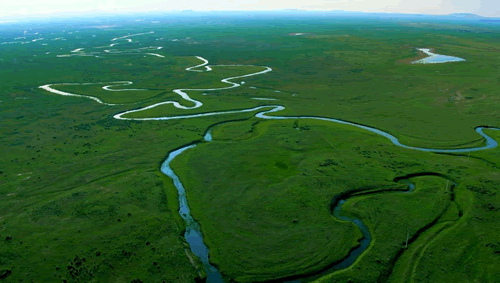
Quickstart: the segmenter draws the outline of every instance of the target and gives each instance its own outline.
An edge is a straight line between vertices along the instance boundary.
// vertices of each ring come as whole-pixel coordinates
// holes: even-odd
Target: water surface
[[[457,57],[438,54],[432,53],[430,49],[420,48],[422,49],[417,49],[430,56],[413,62],[411,63],[414,64],[427,64],[440,63],[455,62],[466,61],[465,59]]]
[[[178,192],[179,198],[179,213],[186,223],[186,228],[184,236],[189,245],[192,252],[195,255],[202,261],[204,268],[207,274],[207,278],[206,282],[215,283],[222,283],[224,282],[220,273],[215,267],[210,264],[209,259],[209,250],[203,241],[203,237],[199,223],[194,220],[190,213],[190,209],[187,201],[185,189],[179,178],[172,169],[170,165],[173,159],[183,152],[196,146],[195,144],[191,144],[171,152],[161,167],[161,171],[172,179],[175,186]]]

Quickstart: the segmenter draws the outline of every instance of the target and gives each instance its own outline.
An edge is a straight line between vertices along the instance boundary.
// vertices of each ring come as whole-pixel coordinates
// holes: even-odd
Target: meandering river
[[[183,152],[196,146],[196,144],[191,144],[171,152],[161,167],[162,172],[171,178],[178,191],[180,207],[179,213],[185,220],[187,225],[185,237],[191,248],[192,252],[200,258],[208,275],[207,282],[214,283],[220,283],[224,282],[219,272],[214,266],[210,265],[209,258],[209,250],[203,243],[203,236],[201,232],[199,224],[193,219],[189,212],[189,207],[184,188],[178,177],[170,166],[172,160]],[[363,236],[359,243],[359,246],[351,251],[348,256],[337,263],[315,274],[304,276],[290,280],[285,280],[282,282],[306,282],[338,270],[347,268],[353,264],[357,259],[370,245],[372,237],[367,227],[360,219],[352,218],[342,215],[342,206],[349,198],[339,196],[335,196],[332,201],[331,213],[341,221],[346,221],[354,223],[360,230]],[[254,116],[264,119],[312,119],[323,120],[356,126],[381,135],[388,138],[394,144],[404,148],[429,152],[444,153],[454,153],[469,152],[493,148],[498,145],[497,141],[484,133],[482,130],[488,127],[477,127],[476,131],[486,139],[486,145],[482,147],[477,147],[457,149],[441,149],[423,148],[408,146],[400,143],[395,137],[390,134],[374,128],[340,120],[323,117],[316,117],[298,116],[294,117],[278,116],[267,116],[266,114],[282,110],[281,106],[272,106],[271,110],[259,112]],[[213,138],[211,134],[211,129],[208,129],[204,137],[204,142],[212,142]],[[413,192],[415,185],[409,182],[407,192]],[[488,128],[495,130],[500,130],[496,128]]]
[[[176,101],[165,101],[137,109],[130,110],[116,114],[112,117],[121,120],[164,120],[191,119],[209,116],[256,112],[255,117],[270,120],[298,119],[319,120],[353,126],[377,134],[386,138],[395,145],[411,150],[440,153],[460,153],[484,150],[498,147],[498,142],[482,131],[485,129],[500,130],[500,129],[484,126],[476,127],[475,131],[485,139],[485,146],[454,149],[442,149],[415,147],[403,144],[393,135],[379,129],[365,125],[333,118],[313,116],[277,116],[276,113],[285,109],[284,105],[268,105],[239,110],[219,111],[186,115],[137,118],[123,117],[129,114],[148,110],[166,104],[170,104],[179,109],[191,110],[201,107],[203,103],[190,97],[185,91],[208,91],[229,89],[239,87],[244,82],[238,83],[232,81],[239,79],[264,74],[273,70],[269,67],[262,66],[262,71],[255,72],[244,75],[222,79],[221,82],[231,85],[227,87],[198,89],[176,89],[172,91],[194,106],[185,106]],[[180,209],[179,213],[186,223],[186,230],[184,235],[192,251],[202,262],[207,275],[207,282],[216,283],[223,282],[223,278],[217,268],[210,264],[209,255],[209,249],[204,243],[199,223],[191,216],[185,189],[181,181],[170,165],[175,158],[184,152],[195,147],[197,143],[192,143],[170,152],[167,158],[161,166],[161,171],[171,179],[178,192]],[[291,282],[307,281],[326,272],[347,268],[353,264],[356,260],[368,247],[372,238],[368,229],[361,220],[350,218],[341,214],[342,205],[349,199],[335,197],[332,202],[331,213],[341,221],[348,221],[353,223],[359,228],[363,235],[360,245],[355,249],[344,259],[325,270],[311,276],[306,276]],[[104,102],[96,97],[57,90],[52,86],[63,85],[79,85],[64,83],[62,84],[49,84],[38,87],[45,90],[59,95],[79,97],[92,99],[98,103],[110,106],[119,105]],[[204,62],[198,65],[186,68],[186,71],[199,72],[207,72],[212,71],[214,67],[235,66],[246,66],[244,65],[208,65],[209,61],[202,57],[196,57]],[[143,89],[112,89],[113,86],[131,85],[133,82],[121,82],[97,83],[106,85],[101,88],[108,91],[139,91]],[[442,58],[437,57],[427,49],[421,50],[431,56],[426,58],[428,63],[438,63]],[[209,129],[201,142],[212,142],[211,129]],[[413,185],[409,183],[408,192],[413,190]],[[162,59],[163,55],[148,53]],[[129,35],[113,40],[125,39],[133,35]],[[453,61],[464,61],[460,57]],[[85,82],[80,85],[87,85]]]

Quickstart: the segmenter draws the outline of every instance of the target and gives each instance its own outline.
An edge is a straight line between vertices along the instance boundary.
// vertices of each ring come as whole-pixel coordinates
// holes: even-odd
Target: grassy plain
[[[221,78],[243,74],[259,67],[216,68],[210,73],[186,72],[185,68],[201,62],[193,56],[202,56],[214,64],[247,64],[273,67],[272,73],[244,79],[245,85],[237,89],[188,94],[206,104],[200,109],[184,111],[166,105],[129,116],[152,117],[246,108],[277,103],[287,108],[282,115],[317,115],[344,119],[384,129],[412,146],[453,147],[483,143],[473,128],[479,125],[499,126],[499,27],[494,25],[468,26],[456,23],[426,25],[413,21],[313,17],[309,19],[187,19],[174,23],[167,19],[160,24],[124,21],[114,28],[91,28],[95,25],[39,24],[1,26],[0,39],[6,43],[24,35],[29,44],[0,44],[0,146],[0,276],[8,282],[23,281],[158,282],[192,282],[198,274],[187,257],[182,237],[184,224],[177,213],[177,194],[169,179],[160,173],[159,165],[170,150],[201,138],[205,130],[214,123],[250,117],[252,113],[175,121],[117,121],[111,116],[119,112],[177,98],[172,89],[222,87]],[[500,151],[496,149],[464,155],[449,155],[414,152],[395,147],[383,138],[354,128],[316,121],[264,121],[255,119],[216,126],[213,143],[203,143],[174,160],[173,167],[184,182],[195,219],[199,220],[214,263],[225,275],[240,282],[269,280],[316,271],[344,257],[361,235],[355,226],[338,221],[327,212],[332,196],[355,189],[393,188],[393,178],[416,172],[442,173],[458,183],[453,202],[441,177],[416,177],[417,190],[411,194],[390,193],[356,198],[344,205],[345,214],[357,216],[366,223],[375,239],[368,250],[351,268],[322,277],[323,282],[498,282],[499,225],[494,220],[500,206],[498,198]],[[58,88],[126,105],[108,107],[84,98],[62,97],[37,88],[48,83],[131,81],[135,84],[121,88],[148,88],[143,92],[105,92],[98,86],[66,86]],[[99,52],[115,37],[152,30],[156,33],[135,37],[133,42],[118,41],[114,49],[124,50],[150,46],[163,46],[156,56],[105,54],[101,57],[54,57],[78,48]],[[418,56],[415,47],[433,47],[437,53],[465,58],[466,62],[437,65],[409,65],[404,60]],[[278,101],[256,101],[251,97],[274,98]],[[407,249],[403,247],[408,234],[412,240]],[[499,132],[487,131],[499,141]],[[304,36],[289,35],[300,31]],[[33,28],[26,36],[22,31]],[[43,41],[30,41],[45,36]]]
[[[443,174],[458,182],[468,174],[476,174],[485,168],[480,161],[406,150],[393,146],[384,138],[348,127],[313,121],[298,121],[301,131],[294,127],[294,121],[274,122],[253,120],[217,126],[213,131],[214,142],[204,143],[178,157],[173,164],[186,186],[194,217],[200,221],[207,242],[211,248],[213,262],[219,266],[222,272],[241,282],[267,281],[288,275],[317,271],[343,258],[348,250],[356,245],[351,237],[344,238],[348,223],[340,222],[329,215],[328,206],[333,196],[357,189],[374,190],[401,187],[392,181],[396,177],[419,172],[435,172]],[[445,179],[438,177],[419,177],[414,180],[418,189],[413,193],[391,193],[355,198],[344,205],[346,213],[363,219],[372,233],[374,240],[368,251],[353,268],[328,278],[334,283],[350,279],[359,282],[386,281],[398,256],[403,251],[406,237],[416,238],[422,233],[421,229],[435,221],[455,223],[458,219],[458,209],[450,204],[451,184]],[[471,199],[459,197],[456,202],[463,208],[470,204]],[[280,250],[269,252],[274,247]]]

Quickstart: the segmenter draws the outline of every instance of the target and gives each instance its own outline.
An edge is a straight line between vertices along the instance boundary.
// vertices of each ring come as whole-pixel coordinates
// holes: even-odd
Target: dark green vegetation
[[[328,215],[328,206],[333,196],[357,190],[372,191],[373,195],[365,195],[347,202],[344,206],[345,213],[363,219],[372,233],[374,240],[369,250],[353,268],[332,275],[323,280],[334,282],[352,280],[359,282],[387,281],[391,273],[403,268],[416,267],[416,262],[407,263],[403,256],[394,271],[394,263],[406,246],[407,236],[410,242],[408,253],[412,252],[422,234],[429,237],[429,241],[435,239],[440,232],[454,229],[468,234],[468,226],[462,226],[465,221],[471,221],[470,210],[484,210],[485,203],[477,204],[471,191],[474,182],[470,177],[480,174],[495,176],[496,170],[480,160],[410,151],[393,146],[386,139],[344,126],[337,126],[322,122],[298,122],[300,131],[295,128],[293,121],[275,122],[251,120],[217,127],[214,131],[214,142],[200,145],[175,160],[173,164],[186,186],[194,217],[200,221],[215,264],[219,264],[221,271],[238,280],[247,282],[268,280],[313,270],[319,270],[344,257],[359,234],[350,224],[340,222]],[[410,180],[417,185],[414,193],[401,194],[391,193],[375,194],[380,190],[402,190],[406,185],[393,182],[395,178],[418,172],[437,172],[444,176],[416,177]],[[489,272],[468,274],[470,280],[494,281]],[[476,245],[485,247],[495,237],[493,233]],[[493,252],[488,254],[489,262],[494,262],[496,256]],[[459,184],[455,189],[447,179],[451,179]],[[467,268],[483,268],[478,262]],[[477,182],[481,187],[492,177]],[[479,223],[485,230],[491,223]],[[405,278],[401,275],[394,280],[399,283]],[[350,231],[350,237],[345,238],[345,231]],[[432,283],[441,280],[428,278]],[[278,246],[278,251],[267,252]],[[495,211],[497,205],[490,203]]]
[[[129,282],[137,279],[147,282],[192,282],[197,274],[185,252],[182,236],[184,224],[177,213],[177,194],[170,180],[160,173],[159,166],[169,151],[200,138],[208,126],[218,122],[252,117],[252,113],[175,121],[117,121],[111,115],[165,100],[180,99],[171,89],[221,87],[220,79],[259,70],[254,67],[216,67],[209,73],[185,72],[186,67],[201,63],[193,55],[203,56],[213,64],[248,64],[273,67],[273,72],[243,80],[247,83],[238,89],[188,94],[205,104],[202,108],[185,111],[167,105],[133,115],[140,118],[246,108],[259,105],[280,104],[288,108],[280,115],[313,115],[340,118],[384,129],[410,145],[436,147],[464,147],[483,143],[472,129],[479,125],[499,126],[499,28],[494,26],[459,26],[455,23],[426,25],[409,21],[329,18],[268,20],[258,19],[184,20],[177,24],[122,23],[119,27],[104,30],[78,26],[34,26],[26,41],[44,36],[45,41],[0,45],[0,148],[0,277],[8,282],[29,281],[41,282],[60,281]],[[500,202],[497,192],[500,182],[500,149],[461,155],[430,154],[393,147],[386,139],[360,130],[318,121],[266,121],[253,119],[224,124],[214,127],[214,143],[204,143],[180,156],[172,164],[186,187],[193,215],[200,223],[214,263],[227,277],[241,281],[267,280],[315,271],[343,258],[361,235],[355,226],[335,220],[327,210],[334,195],[355,190],[404,189],[405,185],[393,182],[394,178],[420,172],[433,172],[443,175],[411,178],[418,188],[413,194],[389,193],[358,196],[342,206],[345,214],[360,217],[374,236],[371,246],[350,269],[324,276],[323,282],[499,282],[500,226],[496,223]],[[137,55],[105,55],[101,58],[89,57],[55,58],[74,49],[109,45],[112,37],[152,30],[156,33],[132,38],[135,42],[118,41],[117,50],[150,46],[165,46],[156,52],[167,58]],[[121,88],[148,88],[147,92],[105,92],[98,86],[65,86],[58,89],[96,96],[110,103],[140,103],[109,107],[88,99],[54,95],[36,88],[43,84],[124,81],[135,83]],[[467,62],[437,65],[408,65],[404,60],[418,55],[414,47],[431,47],[438,53],[466,58]],[[0,40],[7,43],[30,27],[2,26]],[[249,97],[275,98],[279,101],[256,101]],[[500,141],[500,132],[488,131],[489,135]],[[459,184],[452,191],[446,177]],[[66,41],[50,40],[62,36]],[[290,36],[297,31],[306,35]],[[466,33],[463,29],[482,32]]]

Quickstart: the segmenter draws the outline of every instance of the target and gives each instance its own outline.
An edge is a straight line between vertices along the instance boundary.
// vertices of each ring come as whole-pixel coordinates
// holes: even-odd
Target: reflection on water
[[[426,49],[422,48],[423,49],[417,49],[430,56],[413,62],[411,63],[414,64],[423,64],[442,63],[453,62],[466,61],[466,60],[462,58],[444,55],[437,54],[430,52],[430,49]]]
[[[193,145],[189,145],[176,150],[170,153],[166,160],[161,167],[161,171],[172,179],[179,195],[179,213],[186,223],[185,238],[188,243],[193,254],[197,256],[203,263],[204,268],[207,274],[207,278],[206,282],[213,283],[222,283],[224,282],[221,275],[217,269],[209,263],[209,249],[204,243],[200,225],[195,221],[191,215],[186,196],[185,188],[183,186],[178,176],[174,172],[170,166],[170,164],[174,158],[186,150],[187,150],[196,146],[194,143]]]

